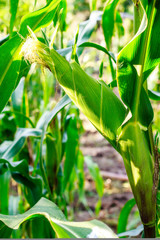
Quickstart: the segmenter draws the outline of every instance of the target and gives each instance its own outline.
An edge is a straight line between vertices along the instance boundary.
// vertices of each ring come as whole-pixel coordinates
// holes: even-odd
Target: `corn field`
[[[159,145],[160,120],[159,110],[160,90],[159,86],[160,68],[160,4],[158,0],[45,0],[41,1],[7,0],[0,0],[0,7],[0,146],[0,238],[124,238],[133,238],[137,237],[148,238],[160,238],[160,218]],[[91,157],[85,157],[81,148],[81,136],[85,133],[83,115],[87,118],[106,141],[122,157],[128,180],[133,196],[122,208],[119,216],[116,229],[112,229],[106,222],[99,219],[105,189],[102,175],[98,165]],[[86,179],[86,170],[94,182],[96,194],[96,202],[93,213],[89,206],[85,185]],[[79,201],[75,208],[79,209],[81,204],[90,213],[91,218],[80,222],[75,220],[75,209],[73,208],[75,201]],[[130,217],[136,205],[137,215],[134,226],[131,226]],[[105,165],[109,163],[106,158]]]

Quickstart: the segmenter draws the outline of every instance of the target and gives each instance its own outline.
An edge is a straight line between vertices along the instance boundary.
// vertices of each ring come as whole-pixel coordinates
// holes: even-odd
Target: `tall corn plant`
[[[158,182],[158,161],[152,131],[153,110],[149,100],[147,82],[147,78],[160,61],[159,35],[160,6],[157,0],[146,1],[140,0],[134,2],[135,6],[135,34],[133,38],[119,53],[117,59],[116,79],[121,100],[116,96],[110,88],[102,81],[98,81],[87,75],[80,66],[74,59],[76,43],[73,50],[72,59],[70,63],[68,62],[53,49],[50,49],[36,39],[28,39],[22,48],[22,52],[29,61],[36,61],[50,69],[56,77],[62,87],[72,100],[88,118],[97,129],[123,157],[124,163],[129,180],[139,211],[144,228],[145,237],[156,237],[156,198]],[[28,55],[28,47],[32,49],[32,54]],[[108,5],[118,1],[108,1]]]

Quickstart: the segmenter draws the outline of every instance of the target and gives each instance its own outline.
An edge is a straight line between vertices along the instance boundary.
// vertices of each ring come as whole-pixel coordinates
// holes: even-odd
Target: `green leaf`
[[[112,81],[107,85],[111,88],[117,87],[117,82],[118,81],[114,80]]]
[[[41,198],[42,194],[42,181],[40,178],[36,178],[29,175],[29,167],[27,161],[25,160],[15,162],[4,160],[6,159],[0,159],[0,163],[7,164],[10,170],[11,176],[12,174],[13,179],[19,183],[23,184],[25,187],[24,192],[27,199],[30,205],[32,206]]]
[[[43,216],[41,218],[35,217],[37,218],[32,218],[31,224],[32,234],[32,238],[54,238],[55,240],[55,233],[49,221]],[[38,225],[38,229],[37,227]]]
[[[102,79],[103,74],[103,70],[104,66],[103,61],[102,61],[99,68],[99,79]]]
[[[94,30],[97,23],[97,22],[101,20],[102,12],[100,11],[93,11],[90,16],[89,19],[81,23],[80,22],[79,29],[79,34],[77,44],[78,45],[82,44],[82,43],[87,41],[90,37]]]
[[[160,50],[159,46],[160,42],[159,38],[160,34],[159,24],[160,16],[160,8],[158,4],[153,0],[149,2],[140,0],[140,4],[138,6],[141,10],[142,13],[141,20],[142,21],[138,31],[129,44],[127,44],[121,52],[119,57],[122,56],[125,58],[134,65],[140,65],[144,63],[143,70],[144,72],[154,67],[159,63],[160,59]],[[145,60],[144,62],[144,58],[145,56]],[[145,42],[145,47],[144,45]]]
[[[0,39],[0,46],[4,44],[5,42],[9,40],[9,34],[4,37]]]
[[[61,0],[52,0],[50,4],[41,9],[34,12],[30,13],[26,15],[22,18],[19,33],[24,37],[26,37],[28,34],[29,33],[27,27],[28,25],[32,30],[34,32],[36,32],[40,30],[40,29],[45,27],[51,23],[53,19],[55,11],[56,6],[57,7]]]
[[[148,90],[148,94],[150,99],[157,101],[160,101],[160,93],[152,90]]]
[[[116,27],[118,31],[118,34],[119,38],[123,36],[124,35],[124,31],[123,22],[121,15],[117,10],[116,13]]]
[[[12,229],[9,228],[3,224],[4,223],[0,221],[0,230],[1,228],[0,233],[3,238],[7,238],[10,237],[11,233],[12,233]]]
[[[144,1],[140,0],[136,8],[138,13],[137,20],[139,23],[139,28],[137,32],[130,42],[121,50],[118,56],[118,64],[117,68],[118,84],[120,95],[122,95],[122,90],[126,98],[129,92],[131,97],[130,99],[133,103],[132,111],[134,120],[138,121],[140,111],[139,110],[139,106],[143,106],[143,102],[147,102],[146,103],[143,110],[145,112],[149,111],[145,107],[149,104],[149,102],[143,93],[144,91],[142,90],[144,82],[150,73],[157,65],[160,61],[160,43],[159,38],[160,32],[159,28],[160,12],[160,8],[158,4],[157,5],[155,0],[149,1]],[[126,69],[126,65],[130,67],[125,74],[125,79],[121,82],[120,78]],[[152,119],[150,114],[150,121],[146,121],[147,128]],[[147,116],[144,116],[140,119],[144,119]],[[135,74],[137,70],[138,74]],[[152,116],[152,111],[150,106]],[[124,101],[124,98],[121,99]]]
[[[118,129],[121,125],[125,118],[126,110],[122,103],[107,85],[103,82],[99,82],[94,79],[86,74],[76,62],[73,62],[70,64],[61,56],[54,50],[51,51],[51,56],[53,60],[55,71],[56,78],[69,96],[80,109],[88,118],[97,129],[102,134],[116,147],[116,134]],[[112,117],[110,114],[112,111]]]
[[[35,125],[34,124],[29,117],[28,117],[22,113],[14,111],[3,111],[2,114],[4,113],[5,114],[13,114],[18,117],[19,115],[19,118],[25,120],[23,121],[28,121],[33,129],[34,127],[35,129]]]
[[[102,11],[93,11],[90,16],[89,19],[81,23],[80,23],[79,27],[79,31],[77,43],[77,47],[76,50],[77,56],[80,56],[82,54],[83,50],[82,46],[79,46],[83,43],[87,41],[91,36],[94,30],[96,25],[97,25],[97,22],[101,20]],[[69,45],[69,47],[62,49],[58,50],[58,53],[63,56],[65,56],[67,60],[70,60],[71,55],[72,51],[72,47],[74,44],[74,38]]]
[[[132,105],[134,100],[134,91],[136,83],[136,80],[138,77],[136,69],[128,62],[124,61],[119,64],[121,65],[118,65],[118,73],[117,71],[118,84],[120,96],[124,103],[131,109],[132,109]]]
[[[48,181],[45,169],[44,168],[42,154],[42,149],[43,143],[45,136],[45,135],[48,125],[52,119],[56,116],[58,112],[62,110],[65,106],[71,102],[71,101],[67,95],[65,95],[58,103],[53,110],[49,111],[46,111],[39,120],[37,124],[37,128],[42,130],[40,153],[40,165],[41,173],[47,189],[50,194],[51,199],[52,198],[50,185],[49,184],[53,182]]]
[[[59,159],[60,153],[59,155],[60,149],[58,149],[59,145],[57,143],[57,138],[56,140],[55,136],[51,136],[51,134],[48,134],[46,137],[46,168],[48,181],[51,191],[52,192],[56,182],[57,178],[58,171],[60,162],[60,157]]]
[[[97,164],[93,162],[91,157],[85,157],[85,162],[89,170],[91,176],[95,182],[96,188],[96,190],[100,198],[102,198],[103,194],[104,187],[103,180],[102,176],[101,176],[99,168]]]
[[[22,112],[22,103],[23,99],[24,83],[24,79],[22,79],[20,83],[18,85],[14,92],[12,94],[11,98],[12,102],[13,110],[20,113]],[[25,120],[22,116],[18,115],[16,115],[16,120],[17,126],[21,127],[25,127]]]
[[[140,102],[138,108],[138,110],[139,122],[143,125],[148,127],[151,122],[152,122],[153,118],[154,115],[152,106],[148,96],[146,92],[142,86],[140,97]]]
[[[90,10],[91,12],[96,10],[97,8],[97,0],[90,0]]]
[[[136,203],[134,198],[129,200],[128,200],[124,206],[123,207],[120,213],[118,223],[117,232],[120,233],[125,232],[127,229],[127,224],[129,216],[130,213],[132,209],[135,205]]]
[[[0,97],[1,95],[0,104],[0,112],[2,111],[9,99],[15,87],[19,72],[21,63],[21,57],[20,50],[21,52],[21,47],[22,39],[21,38],[18,34],[6,42],[1,46],[0,47],[0,62],[1,60],[0,69]]]
[[[146,13],[144,9],[144,7],[141,3],[143,2],[140,0],[140,2],[138,6],[140,10],[141,12],[142,10],[142,17],[139,16],[139,18],[142,22],[142,18],[143,20],[142,24],[140,26],[138,31],[131,41],[121,50],[118,56],[118,59],[120,63],[124,61],[125,59],[125,62],[130,62],[128,63],[133,65],[133,64],[137,65],[141,63],[139,62],[142,60],[140,56],[141,55],[144,48],[144,47],[141,46],[142,43],[140,39],[142,34],[145,30],[147,26],[147,18]]]
[[[101,208],[102,202],[101,198],[102,199],[104,191],[104,184],[103,179],[100,173],[100,170],[98,166],[95,162],[93,162],[91,157],[87,156],[83,159],[85,159],[85,162],[88,168],[90,174],[95,183],[96,190],[98,194],[99,198],[95,206],[95,212],[98,217],[98,215]]]
[[[71,222],[67,221],[64,215],[54,203],[44,198],[42,198],[36,205],[26,212],[26,213],[13,216],[4,215],[0,214],[0,219],[1,223],[0,234],[1,237],[5,237],[4,236],[9,238],[11,233],[11,229],[18,229],[21,224],[27,220],[31,220],[35,217],[39,217],[43,216],[50,222],[51,226],[56,233],[57,238],[86,238],[90,236],[90,237],[101,238],[117,238],[117,237],[109,227],[100,221],[94,220],[86,222]]]
[[[4,153],[2,156],[2,158],[8,160],[14,157],[22,148],[25,142],[26,137],[31,136],[36,137],[40,137],[42,133],[42,131],[38,129],[21,128],[19,128],[17,134],[16,138],[15,139],[12,143]]]
[[[85,198],[85,191],[84,186],[85,180],[84,165],[84,157],[81,151],[80,152],[80,148],[78,152],[78,157],[77,162],[76,171],[78,178],[78,188],[79,198],[79,202],[81,202],[86,205],[87,205],[87,202]]]
[[[14,25],[14,24],[16,17],[18,6],[19,0],[10,0],[10,12],[11,16],[10,21],[10,33],[12,34],[13,29]]]
[[[107,54],[111,59],[112,57],[112,59],[116,64],[116,60],[114,54],[109,52],[107,49],[98,44],[90,42],[85,42],[78,46],[79,47],[92,47],[98,50],[102,51]]]
[[[118,71],[117,73],[118,85],[120,96],[123,101],[126,105],[131,111],[134,114],[135,105],[137,105],[138,111],[137,116],[138,114],[137,119],[143,126],[148,127],[151,122],[153,119],[153,110],[150,102],[146,92],[142,86],[141,89],[140,97],[139,101],[141,102],[137,102],[136,87],[138,84],[139,78],[136,70],[135,67],[124,59],[120,64],[118,61]]]
[[[73,168],[76,163],[78,155],[77,149],[78,151],[79,137],[77,125],[77,120],[75,115],[71,115],[67,117],[67,127],[66,132],[67,140],[65,144],[65,153],[64,170],[63,188],[64,191],[66,187],[68,182],[69,182],[70,178]]]
[[[2,157],[5,152],[12,143],[12,141],[3,141],[3,142],[0,146],[0,159]],[[1,174],[2,174],[1,170],[0,173]]]
[[[102,17],[102,26],[105,39],[106,44],[108,49],[110,49],[111,41],[112,37],[114,33],[114,28],[116,17],[116,12],[115,10],[117,5],[119,1],[120,0],[111,0],[107,1]]]
[[[29,62],[25,62],[27,61],[23,59],[21,61],[21,65],[18,78],[16,82],[15,88],[15,90],[18,85],[22,77],[26,77],[30,69],[30,65],[31,66]]]
[[[70,103],[71,103],[71,100],[66,94],[57,104],[51,111],[45,111],[45,112],[39,120],[36,127],[39,129],[43,129],[45,127],[46,129],[48,125],[51,121],[58,113],[59,112],[66,106]]]
[[[0,182],[0,193],[1,191],[0,198],[0,212],[3,214],[8,214],[9,206],[9,192],[10,180],[11,176],[10,176],[9,172],[6,172],[6,168],[8,167],[4,166],[5,170],[4,168],[4,175],[3,172],[3,164],[0,164],[1,165]]]
[[[59,3],[59,8],[58,13],[57,15],[56,13],[57,17],[54,18],[54,25],[56,26],[57,21],[59,20],[60,31],[62,32],[66,30],[66,24],[67,8],[67,1],[65,0],[61,0],[60,5]],[[60,17],[59,15],[58,17],[60,11],[62,11]]]

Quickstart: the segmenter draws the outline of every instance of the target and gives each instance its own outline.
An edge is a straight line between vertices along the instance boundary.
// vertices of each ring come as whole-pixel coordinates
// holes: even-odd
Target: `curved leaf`
[[[120,96],[123,101],[131,111],[134,114],[135,105],[137,105],[138,112],[138,116],[137,119],[143,126],[147,126],[147,128],[153,119],[153,110],[150,102],[146,92],[143,87],[143,85],[141,88],[139,101],[137,103],[136,91],[135,89],[139,82],[139,78],[136,70],[134,66],[125,60],[121,63],[118,63],[118,74],[117,72],[118,80],[118,86],[120,94]]]
[[[19,183],[23,184],[25,186],[25,190],[24,192],[29,203],[32,207],[42,196],[42,181],[40,178],[36,178],[29,175],[29,169],[27,161],[25,160],[15,162],[4,160],[6,159],[0,159],[0,163],[2,164],[3,162],[4,168],[5,166],[4,164],[7,164],[10,170],[11,176],[12,174],[13,179]]]
[[[91,36],[91,35],[93,32],[97,23],[97,22],[101,20],[102,12],[100,11],[93,11],[90,16],[89,19],[85,21],[80,23],[79,26],[79,31],[78,35],[77,46],[76,50],[77,56],[80,56],[82,54],[83,50],[83,49],[80,45],[87,41]],[[60,55],[65,56],[67,60],[70,60],[72,51],[73,50],[72,47],[74,44],[74,38],[70,43],[68,47],[63,49],[61,49],[57,51]]]
[[[43,8],[34,12],[30,13],[26,15],[22,18],[19,33],[24,37],[26,37],[29,32],[28,31],[27,26],[28,26],[33,30],[31,31],[36,32],[38,31],[42,28],[46,27],[52,21],[54,17],[55,9],[57,7],[61,0],[52,0],[50,4]]]
[[[90,0],[90,10],[91,12],[96,10],[97,8],[97,0]]]
[[[19,128],[17,133],[17,137],[15,139],[12,143],[4,153],[2,156],[2,158],[8,160],[14,157],[22,148],[25,142],[26,137],[31,136],[36,137],[40,137],[42,133],[43,132],[39,129],[20,128]]]
[[[25,111],[22,106],[23,100],[23,98],[25,78],[22,78],[15,90],[12,94],[11,99],[12,103],[13,111],[20,113],[14,116],[17,118],[15,119],[18,127],[23,127],[21,128],[25,127],[25,125],[26,121],[25,121],[27,117],[22,117],[22,115],[26,116],[21,112],[25,112]],[[30,123],[32,122],[31,120]]]
[[[86,222],[68,222],[65,217],[64,215],[56,205],[52,202],[44,198],[40,198],[42,199],[33,207],[29,210],[23,214],[16,215],[11,217],[7,215],[4,215],[0,214],[0,236],[4,238],[4,236],[9,238],[13,229],[18,229],[21,224],[27,220],[30,220],[36,217],[40,217],[43,216],[50,222],[51,226],[54,230],[56,232],[56,236],[59,238],[93,238],[109,238],[107,237],[113,238],[117,238],[117,237],[109,227],[100,221],[94,220]]]
[[[37,124],[37,128],[41,129],[42,131],[41,141],[40,148],[40,166],[43,179],[49,192],[50,192],[49,181],[48,183],[46,172],[44,168],[42,154],[42,149],[43,143],[45,136],[45,135],[48,125],[52,119],[56,116],[59,111],[60,111],[67,105],[72,101],[70,99],[66,94],[58,103],[53,110],[45,112],[39,120]],[[51,196],[51,193],[50,194]]]
[[[85,42],[78,46],[79,47],[92,47],[104,52],[105,53],[111,58],[112,58],[112,59],[116,64],[116,60],[114,54],[110,52],[105,48],[98,44],[90,42]]]
[[[82,43],[87,41],[90,37],[95,28],[95,27],[97,23],[97,22],[101,20],[102,12],[100,11],[93,11],[90,16],[89,19],[81,23],[80,22],[79,29],[79,34],[77,44],[78,45],[82,44]]]
[[[57,104],[53,109],[54,110],[48,111],[46,111],[41,117],[38,122],[36,127],[39,129],[43,129],[44,128],[46,129],[51,120],[55,117],[58,113],[59,112],[66,106],[70,103],[71,103],[71,100],[66,94]]]
[[[1,95],[0,104],[0,112],[2,111],[10,97],[14,88],[15,87],[19,72],[21,63],[21,57],[20,50],[21,52],[21,47],[22,39],[21,38],[18,34],[6,42],[1,46],[0,47],[0,62],[1,60],[0,69],[0,97]]]
[[[152,90],[148,90],[148,94],[150,99],[157,101],[160,101],[160,93]]]
[[[10,0],[10,12],[11,16],[10,23],[10,33],[12,33],[14,25],[14,24],[16,17],[18,6],[19,0]]]
[[[66,125],[67,125],[66,129],[66,133],[67,139],[65,143],[65,153],[64,170],[63,187],[63,191],[64,191],[70,179],[73,168],[75,165],[77,161],[78,156],[78,152],[77,152],[79,141],[79,137],[77,125],[77,119],[75,115],[73,114],[74,115],[67,116],[67,121]]]
[[[85,157],[85,162],[88,168],[89,172],[91,176],[95,182],[96,190],[100,198],[102,198],[103,197],[104,187],[103,179],[100,173],[100,170],[97,163],[93,162],[92,158],[88,156],[89,157]]]
[[[120,52],[118,56],[119,61],[122,62],[123,61],[123,59],[126,59],[126,61],[132,64],[140,64],[140,61],[143,59],[140,59],[140,55],[142,51],[143,47],[140,45],[142,44],[141,37],[142,37],[141,35],[146,29],[148,22],[147,16],[144,7],[144,5],[142,5],[142,2],[145,2],[140,0],[139,3],[138,7],[142,13],[142,18],[139,14],[140,23],[141,23],[139,27],[138,31],[133,38]],[[121,61],[121,57],[122,59],[122,61]]]
[[[124,35],[124,31],[123,22],[121,15],[117,10],[116,12],[116,27],[118,31],[118,34],[119,38]]]
[[[4,37],[0,39],[0,46],[4,44],[5,42],[9,40],[9,34]]]
[[[118,86],[121,98],[126,105],[126,101],[127,95],[130,95],[128,104],[133,114],[134,119],[139,121],[146,118],[146,113],[151,116],[145,124],[141,122],[141,123],[148,127],[148,126],[152,120],[153,112],[150,107],[149,109],[145,107],[151,103],[149,101],[142,92],[143,83],[146,79],[150,73],[156,66],[160,61],[160,44],[158,35],[160,34],[158,23],[160,19],[160,5],[156,4],[156,0],[149,1],[144,1],[140,0],[135,8],[138,14],[137,19],[139,19],[139,28],[137,32],[133,38],[120,52],[118,56],[117,72],[118,82]],[[143,113],[139,110],[139,106],[143,106],[143,102],[146,102],[146,105],[142,108],[144,108]],[[143,114],[141,115],[139,120],[139,113]],[[133,106],[131,107],[130,103],[133,103]],[[126,76],[122,79],[122,75]],[[139,73],[136,72],[140,69]]]
[[[35,128],[35,126],[31,119],[22,113],[14,111],[4,111],[1,113],[8,113],[16,115],[18,119],[18,116],[23,119],[29,122],[31,126],[31,127]]]
[[[121,210],[118,222],[117,232],[120,233],[125,232],[127,228],[127,223],[129,216],[130,213],[132,209],[135,205],[136,203],[134,198],[129,200],[128,200]]]
[[[60,29],[61,32],[65,31],[66,27],[66,23],[67,9],[67,0],[61,0],[59,5],[57,9],[58,10],[55,15],[54,20],[54,26],[58,25],[57,24],[58,22]]]
[[[106,44],[108,49],[110,49],[111,42],[111,38],[112,38],[114,32],[114,28],[116,17],[116,12],[115,10],[117,5],[119,1],[120,0],[110,0],[108,1],[107,1],[102,17],[102,26],[105,39]]]

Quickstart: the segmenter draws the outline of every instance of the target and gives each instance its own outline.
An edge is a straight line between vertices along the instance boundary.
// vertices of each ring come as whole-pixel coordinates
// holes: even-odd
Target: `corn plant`
[[[52,15],[56,8],[60,1],[53,1],[39,12],[36,12],[23,18],[20,27],[19,33],[14,35],[11,39],[1,46],[1,58],[5,58],[1,66],[1,78],[0,93],[2,97],[0,104],[0,110],[3,109],[13,90],[18,85],[17,81],[21,63],[22,56],[31,62],[37,62],[52,72],[61,86],[70,98],[87,117],[95,127],[123,157],[124,163],[128,177],[140,215],[142,223],[144,227],[144,235],[146,238],[159,236],[159,194],[157,195],[158,190],[159,174],[157,139],[154,143],[152,128],[153,112],[149,97],[159,100],[159,94],[148,90],[147,79],[151,73],[160,62],[159,39],[159,28],[160,6],[157,0],[145,0],[133,1],[134,7],[134,27],[135,35],[131,40],[118,54],[117,58],[105,48],[95,44],[83,42],[78,43],[80,33],[77,32],[72,50],[71,61],[69,62],[55,50],[38,40],[33,32],[37,31],[48,23],[52,21]],[[86,223],[77,224],[72,222],[67,222],[61,212],[52,204],[46,200],[42,199],[36,205],[27,212],[17,217],[16,223],[13,223],[9,216],[4,215],[0,215],[2,230],[0,230],[3,237],[10,235],[11,231],[33,215],[37,213],[37,208],[44,206],[38,213],[45,216],[49,221],[57,236],[60,237],[116,237],[103,223],[95,221],[91,222],[86,229]],[[109,57],[113,80],[109,86],[102,80],[97,80],[86,74],[79,64],[77,55],[80,48],[90,46],[106,52]],[[106,4],[105,11],[103,17],[103,28],[107,47],[110,49],[112,33],[107,38],[106,29],[114,30],[114,24],[109,22],[106,17],[108,13],[113,22],[116,15],[116,7],[119,1],[117,0],[109,0]],[[120,99],[115,95],[111,87],[118,85]],[[116,62],[116,78],[114,66],[113,62]],[[35,135],[42,133],[42,132],[36,131]],[[5,162],[6,154],[2,161]],[[51,139],[47,140],[49,145]],[[31,34],[31,37],[26,37]],[[10,166],[13,167],[11,162]]]

